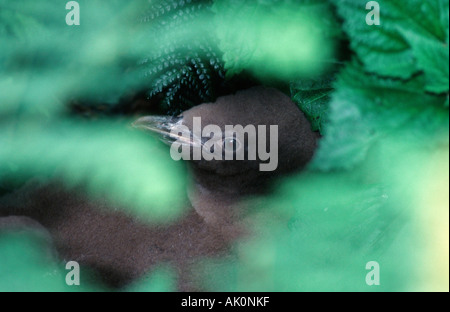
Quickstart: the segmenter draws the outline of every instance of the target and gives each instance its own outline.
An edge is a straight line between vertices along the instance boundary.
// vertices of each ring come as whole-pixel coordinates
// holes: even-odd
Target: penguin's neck
[[[189,188],[188,191],[189,200],[197,213],[207,224],[215,229],[231,240],[235,239],[243,234],[244,230],[240,222],[242,218],[245,208],[238,195],[233,196],[229,194],[220,192],[213,191],[202,185],[194,182]]]
[[[242,197],[245,197],[267,193],[269,189],[270,181],[273,177],[266,174],[264,175],[259,172],[248,171],[239,173],[234,175],[216,175],[209,171],[196,168],[191,169],[192,184],[202,192],[208,193],[212,193],[227,200],[227,198],[231,199],[238,200]]]
[[[192,177],[190,185],[188,189],[188,197],[193,207],[206,223],[230,239],[235,239],[247,233],[245,217],[247,213],[249,205],[249,199],[254,199],[255,196],[265,194],[269,191],[268,184],[264,177],[252,176],[251,172],[234,176],[215,176],[208,172],[200,171],[196,170]]]

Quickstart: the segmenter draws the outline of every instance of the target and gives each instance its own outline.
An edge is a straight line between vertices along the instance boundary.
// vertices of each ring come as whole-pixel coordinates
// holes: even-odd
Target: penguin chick
[[[218,98],[215,103],[207,103],[191,108],[177,117],[146,116],[139,119],[133,124],[135,127],[156,133],[167,143],[172,144],[176,142],[190,146],[189,164],[192,174],[192,181],[189,193],[191,203],[199,215],[209,224],[232,236],[238,235],[240,230],[235,227],[245,210],[241,203],[243,199],[253,195],[264,193],[275,178],[285,174],[295,172],[304,167],[311,159],[317,146],[318,134],[312,131],[309,121],[290,98],[276,89],[259,86],[230,95]],[[261,171],[261,164],[267,161],[267,155],[263,158],[259,152],[260,144],[266,150],[276,144],[277,167],[272,171]],[[210,151],[218,146],[222,157],[207,159],[201,153],[201,158],[193,159],[194,148],[200,146]],[[200,138],[196,127],[199,121],[203,127],[210,125],[220,129],[221,137],[215,137],[211,134]],[[245,129],[249,124],[254,130],[254,138],[250,139],[251,135],[248,131],[239,137],[227,130],[235,126],[241,126]],[[240,160],[225,160],[224,153],[228,144],[235,155],[242,150],[244,157]],[[275,125],[278,133],[274,136],[270,133]],[[253,158],[249,151],[253,151]]]

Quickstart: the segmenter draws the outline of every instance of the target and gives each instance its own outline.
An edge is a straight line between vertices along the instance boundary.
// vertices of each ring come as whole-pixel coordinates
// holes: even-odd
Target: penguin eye
[[[241,145],[239,141],[233,137],[228,137],[224,139],[223,140],[223,150],[226,151],[233,151],[234,153],[240,149]]]

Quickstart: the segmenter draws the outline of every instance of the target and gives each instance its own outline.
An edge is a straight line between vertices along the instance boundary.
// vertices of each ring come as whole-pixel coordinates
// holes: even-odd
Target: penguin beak
[[[182,116],[173,117],[171,116],[145,116],[138,119],[134,122],[132,124],[133,127],[155,135],[163,142],[168,145],[170,145],[176,141],[184,145],[195,146],[199,144],[197,140],[193,140],[191,136],[189,129],[182,124],[183,118]]]

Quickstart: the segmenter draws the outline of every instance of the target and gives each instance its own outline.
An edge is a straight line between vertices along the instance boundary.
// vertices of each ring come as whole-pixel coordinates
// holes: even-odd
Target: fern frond
[[[148,100],[158,99],[162,110],[170,114],[178,114],[182,111],[200,103],[213,101],[217,95],[217,88],[224,81],[225,73],[221,55],[217,46],[214,36],[206,33],[207,29],[202,29],[202,25],[197,23],[207,16],[212,14],[211,10],[212,0],[205,1],[180,0],[176,1],[159,1],[150,4],[145,14],[140,18],[140,22],[149,24],[148,32],[162,34],[163,38],[156,48],[149,52],[139,65],[147,90],[147,96]],[[179,36],[170,37],[171,34],[185,33],[187,29],[193,29],[193,33],[189,33],[187,37]]]

